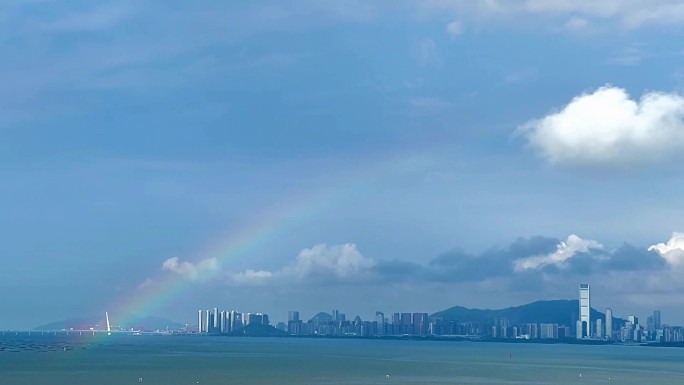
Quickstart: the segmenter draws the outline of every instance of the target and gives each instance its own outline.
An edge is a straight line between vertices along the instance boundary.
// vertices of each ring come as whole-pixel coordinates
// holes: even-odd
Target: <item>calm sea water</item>
[[[400,385],[417,384],[526,384],[636,384],[651,385],[684,384],[684,349],[617,346],[595,346],[413,341],[383,341],[322,339],[201,337],[193,336],[68,336],[70,337],[33,335],[0,335],[0,384],[17,385],[105,385],[136,384],[141,376],[145,385],[235,384],[255,385],[268,384],[319,385],[364,384]]]

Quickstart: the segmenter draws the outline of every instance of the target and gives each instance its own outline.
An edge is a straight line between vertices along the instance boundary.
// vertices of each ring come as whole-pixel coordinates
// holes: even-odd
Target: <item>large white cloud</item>
[[[181,262],[178,257],[168,258],[163,264],[161,269],[170,271],[179,275],[187,279],[193,280],[198,279],[219,271],[220,267],[217,259],[213,258],[205,259],[195,263],[185,261]]]
[[[684,265],[684,233],[674,232],[668,243],[660,243],[653,245],[648,248],[649,251],[657,251],[670,266],[677,267]]]
[[[529,121],[518,129],[526,137],[530,145],[534,148],[551,164],[617,165],[647,163],[663,159],[677,151],[684,150],[684,97],[677,94],[658,92],[647,92],[638,100],[633,100],[624,89],[611,86],[604,86],[593,92],[580,95],[558,111],[539,119]]]
[[[294,281],[300,282],[319,277],[331,278],[338,280],[353,280],[365,275],[376,265],[375,261],[362,255],[355,244],[348,243],[339,245],[333,245],[319,244],[312,247],[303,249],[292,263],[278,270],[273,271],[259,270],[250,270],[228,274],[228,281],[233,284],[242,285],[263,284],[267,283],[284,282],[290,283]]]
[[[565,267],[567,261],[578,253],[585,253],[591,250],[603,250],[603,245],[594,240],[585,240],[573,234],[568,237],[566,241],[562,241],[557,245],[557,249],[553,252],[545,255],[533,256],[515,261],[515,269],[518,271],[533,269],[540,269],[547,266],[554,265],[561,268]]]
[[[353,276],[374,266],[375,262],[371,259],[363,256],[358,250],[355,244],[347,243],[347,244],[328,246],[325,244],[318,244],[311,248],[305,249],[300,252],[294,266],[290,269],[296,276],[305,277],[317,273],[331,273],[336,276],[342,278]]]

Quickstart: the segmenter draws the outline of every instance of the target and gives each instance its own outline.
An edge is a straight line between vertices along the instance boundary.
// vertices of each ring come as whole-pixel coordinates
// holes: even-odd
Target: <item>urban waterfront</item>
[[[194,329],[186,328],[182,332],[196,332],[216,335],[221,334],[245,334],[265,336],[281,335],[304,336],[423,337],[454,338],[484,340],[506,340],[510,339],[556,341],[579,340],[583,342],[681,344],[684,340],[684,328],[663,323],[660,310],[656,310],[647,317],[646,326],[639,322],[639,316],[629,315],[623,319],[614,317],[612,309],[607,307],[604,314],[591,308],[590,284],[579,284],[579,298],[574,306],[572,300],[542,301],[500,311],[470,309],[456,307],[432,314],[421,312],[397,312],[388,317],[381,311],[376,311],[374,320],[363,320],[358,315],[350,319],[338,310],[334,310],[329,314],[321,311],[307,321],[303,321],[298,310],[289,311],[287,321],[271,325],[268,314],[221,310],[217,308],[210,310],[199,310],[197,314],[197,324]],[[570,320],[569,325],[563,324],[563,320]],[[250,325],[258,327],[247,331]],[[269,330],[272,325],[278,330]],[[454,315],[454,308],[458,314]]]
[[[558,345],[419,341],[343,339],[250,338],[187,335],[183,336],[140,336],[116,335],[76,336],[28,334],[19,334],[0,336],[0,371],[3,383],[16,385],[131,384],[141,380],[146,384],[168,385],[195,384],[414,384],[609,384],[681,384],[684,380],[684,368],[680,364],[684,357],[684,350],[667,348],[654,349],[612,345],[608,346]]]

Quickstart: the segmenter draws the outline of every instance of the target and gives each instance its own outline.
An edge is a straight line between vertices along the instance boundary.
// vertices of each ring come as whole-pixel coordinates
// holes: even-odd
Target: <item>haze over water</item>
[[[327,339],[202,337],[192,336],[113,336],[109,337],[33,335],[0,335],[0,383],[13,385],[136,384],[141,376],[144,384],[163,385],[199,384],[300,384],[304,385],[347,384],[406,384],[541,384],[684,384],[684,367],[678,364],[684,359],[684,350],[673,348],[656,348],[621,346],[600,346],[418,341]]]

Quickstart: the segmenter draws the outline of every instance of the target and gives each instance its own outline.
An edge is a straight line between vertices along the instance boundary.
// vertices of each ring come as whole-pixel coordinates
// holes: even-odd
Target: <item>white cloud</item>
[[[557,250],[546,255],[535,256],[518,260],[515,263],[515,270],[520,271],[531,269],[539,269],[550,265],[554,265],[561,268],[566,267],[566,261],[574,256],[578,253],[585,253],[591,250],[603,250],[603,245],[594,240],[585,240],[573,234],[568,237],[566,241],[561,241],[557,246]]]
[[[657,251],[665,260],[670,266],[676,267],[684,265],[684,233],[674,232],[668,243],[659,243],[648,248],[649,251]]]
[[[364,257],[357,249],[355,244],[347,243],[347,244],[328,246],[325,244],[318,244],[311,248],[305,249],[300,252],[297,258],[296,263],[292,269],[296,276],[303,277],[322,272],[327,273],[331,273],[337,277],[342,278],[353,276],[358,274],[374,266],[375,262],[372,259]]]
[[[230,274],[228,278],[231,283],[239,285],[256,285],[263,284],[268,282],[274,277],[274,273],[269,271],[248,269],[242,272],[234,273]]]
[[[661,160],[677,151],[684,150],[684,97],[677,94],[658,92],[647,92],[638,100],[633,100],[624,89],[611,86],[604,86],[592,93],[586,93],[576,97],[559,111],[538,119],[527,122],[517,130],[527,138],[530,145],[540,153],[542,157],[552,164],[567,164],[612,166],[628,164],[642,164]]]
[[[229,274],[228,279],[230,283],[238,285],[247,285],[283,282],[304,281],[308,279],[319,277],[333,278],[342,280],[358,278],[367,273],[376,264],[374,260],[363,256],[358,250],[355,244],[349,243],[329,246],[325,244],[319,244],[301,251],[294,262],[287,266],[275,271],[256,270],[248,270],[241,272]]]
[[[220,267],[217,259],[215,258],[204,259],[196,263],[186,262],[188,261],[180,262],[178,257],[168,258],[163,264],[161,269],[170,271],[190,280],[194,280],[202,278],[209,274],[220,271]]]
[[[463,25],[460,21],[456,20],[451,22],[446,26],[446,30],[449,35],[453,38],[455,38],[459,36],[464,32],[464,27]]]

